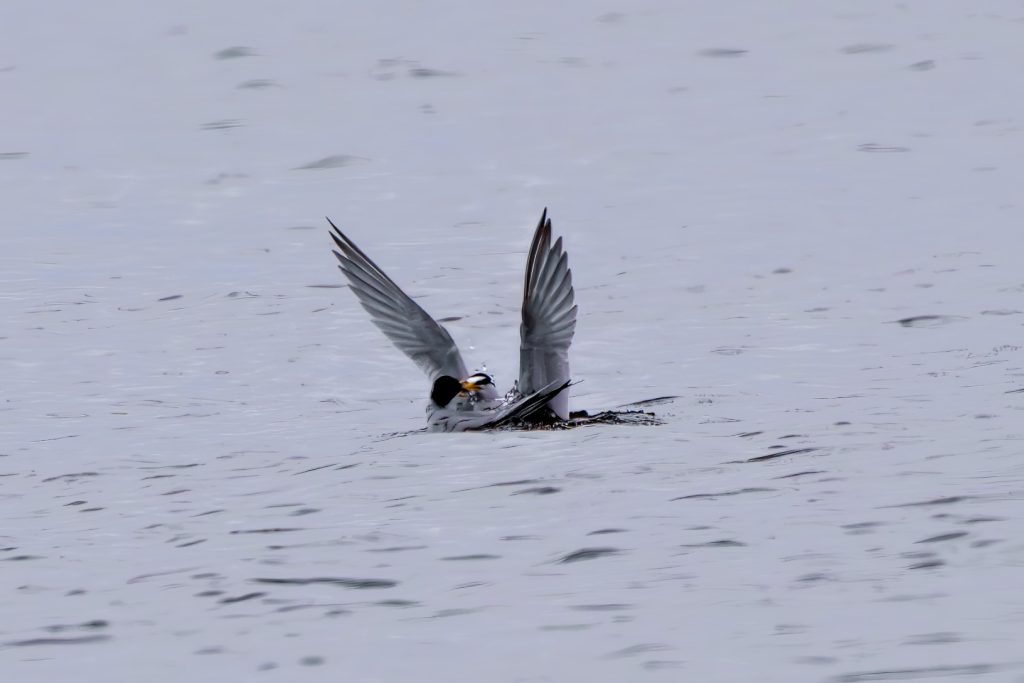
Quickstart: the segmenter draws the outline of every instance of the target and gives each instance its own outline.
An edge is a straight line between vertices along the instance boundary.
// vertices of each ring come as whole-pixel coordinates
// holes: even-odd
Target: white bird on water
[[[501,401],[491,378],[483,373],[468,374],[460,352],[448,332],[406,294],[329,219],[332,239],[338,248],[334,253],[358,300],[387,338],[425,372],[432,383],[427,409],[428,430],[449,432],[488,429],[520,423],[565,421],[569,419],[568,390],[570,383],[568,352],[574,335],[577,311],[567,255],[559,237],[552,245],[551,222],[545,209],[534,234],[526,265],[522,313],[519,379],[506,400]]]

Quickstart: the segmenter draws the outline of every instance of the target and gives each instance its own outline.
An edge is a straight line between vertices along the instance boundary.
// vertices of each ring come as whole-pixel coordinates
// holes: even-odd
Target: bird
[[[577,312],[571,272],[561,236],[552,243],[552,226],[545,207],[534,233],[526,262],[520,331],[520,364],[517,382],[502,399],[491,377],[483,371],[469,374],[460,352],[448,331],[426,312],[329,219],[330,235],[337,249],[332,251],[356,298],[385,336],[426,374],[431,384],[426,410],[428,431],[457,432],[494,429],[519,424],[564,422],[570,418],[567,388],[571,383],[568,353],[575,331]]]

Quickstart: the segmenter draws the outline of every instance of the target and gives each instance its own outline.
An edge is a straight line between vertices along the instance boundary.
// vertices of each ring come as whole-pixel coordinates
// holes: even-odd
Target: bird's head
[[[482,373],[477,373],[461,381],[453,377],[445,375],[438,377],[434,382],[431,393],[431,400],[440,407],[445,407],[457,396],[465,392],[471,393],[479,391],[486,386],[493,385],[491,377]]]

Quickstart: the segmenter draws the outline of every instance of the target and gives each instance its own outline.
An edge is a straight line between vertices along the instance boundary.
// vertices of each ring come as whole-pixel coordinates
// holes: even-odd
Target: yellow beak
[[[480,388],[479,385],[467,380],[460,383],[465,391],[476,391]]]

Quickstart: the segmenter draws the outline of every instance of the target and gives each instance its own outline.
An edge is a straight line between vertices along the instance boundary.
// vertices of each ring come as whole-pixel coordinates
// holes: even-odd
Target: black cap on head
[[[434,382],[430,397],[433,402],[441,407],[446,407],[450,402],[454,398],[464,390],[462,383],[454,377],[448,376],[440,376]]]

